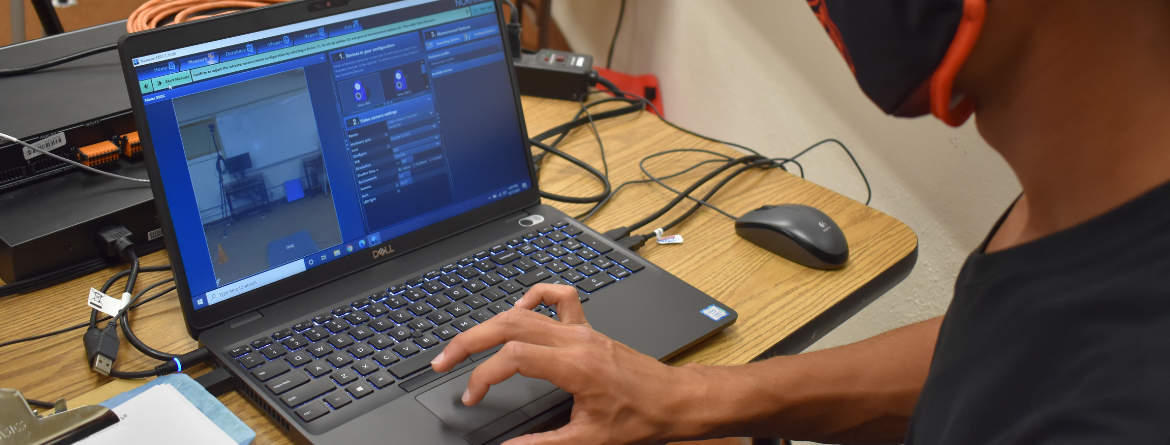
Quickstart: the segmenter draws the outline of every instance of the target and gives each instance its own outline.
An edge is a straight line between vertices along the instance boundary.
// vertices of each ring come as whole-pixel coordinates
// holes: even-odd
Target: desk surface
[[[685,244],[664,246],[650,243],[638,253],[739,312],[737,324],[671,360],[677,365],[693,362],[715,365],[732,365],[750,362],[815,320],[840,309],[844,302],[896,269],[912,263],[917,250],[917,236],[900,221],[843,196],[779,170],[746,172],[715,196],[713,203],[734,214],[741,214],[765,204],[802,203],[822,209],[839,223],[850,242],[851,260],[845,269],[830,272],[813,270],[790,263],[736,236],[731,219],[705,208],[673,231],[685,236]],[[0,387],[17,388],[30,398],[45,400],[77,397],[111,381],[87,369],[81,343],[82,329],[61,335],[0,349]],[[98,287],[119,268],[114,268],[55,287],[0,300],[0,318],[6,321],[0,342],[47,332],[87,321],[89,311],[84,303],[89,287]],[[637,162],[648,154],[672,148],[703,148],[739,156],[729,147],[704,141],[671,128],[649,113],[621,117],[599,123],[614,184],[642,177]],[[153,347],[168,351],[188,351],[197,346],[186,334],[178,302],[173,293],[132,312],[131,319],[137,335]],[[671,199],[673,194],[651,183],[629,186],[587,224],[602,231],[639,219]],[[599,193],[601,187],[597,180],[559,158],[550,158],[545,163],[539,180],[544,191],[582,196]],[[523,102],[532,135],[569,120],[580,107],[575,103],[524,97]],[[232,392],[219,398],[257,433],[261,443],[290,441],[270,419],[238,393]],[[586,127],[573,132],[561,149],[595,165],[600,165],[600,155],[592,133]],[[667,155],[648,164],[653,173],[674,172],[701,160],[704,154]],[[158,364],[134,350],[124,338],[117,367],[126,370],[150,369]],[[169,262],[163,251],[143,257],[143,265],[160,265]],[[580,214],[590,206],[550,203],[572,215]],[[167,273],[142,276],[139,288],[169,277]],[[672,179],[672,184],[688,184],[703,172]],[[210,370],[208,364],[191,369],[193,376]],[[671,219],[683,210],[676,210],[665,217]]]

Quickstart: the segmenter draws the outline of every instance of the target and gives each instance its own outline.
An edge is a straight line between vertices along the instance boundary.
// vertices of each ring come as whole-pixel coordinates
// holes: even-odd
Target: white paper
[[[77,443],[83,445],[153,445],[161,443],[171,445],[237,445],[232,439],[171,385],[162,383],[149,389],[114,409],[121,421]]]

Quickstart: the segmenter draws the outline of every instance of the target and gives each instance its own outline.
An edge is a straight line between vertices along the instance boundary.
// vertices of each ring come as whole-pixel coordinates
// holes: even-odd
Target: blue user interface
[[[405,0],[338,15],[133,59],[172,221],[194,307],[199,310],[359,252],[533,187],[496,9],[493,1],[457,0]]]

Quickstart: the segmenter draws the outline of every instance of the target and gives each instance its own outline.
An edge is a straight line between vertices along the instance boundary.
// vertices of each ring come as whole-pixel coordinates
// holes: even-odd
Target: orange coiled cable
[[[174,17],[171,23],[180,23],[216,15],[234,12],[238,10],[253,8],[283,2],[289,0],[149,0],[137,8],[129,17],[127,23],[127,31],[131,33],[156,28],[161,22],[169,17]],[[191,16],[194,14],[215,9],[228,9],[230,10],[206,16]]]

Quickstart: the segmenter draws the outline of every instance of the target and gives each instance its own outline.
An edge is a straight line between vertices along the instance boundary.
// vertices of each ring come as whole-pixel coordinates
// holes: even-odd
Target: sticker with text
[[[58,132],[31,144],[29,144],[41,150],[49,151],[59,147],[64,146],[66,142],[66,138],[64,132]],[[23,152],[25,160],[29,160],[42,155],[42,152],[27,147],[23,147]]]
[[[661,245],[674,244],[679,244],[683,243],[683,237],[680,235],[664,236],[663,230],[661,228],[654,231],[657,243]]]
[[[116,316],[123,307],[123,300],[118,298],[112,297],[101,292],[96,289],[91,288],[87,302],[90,307],[111,316]]]
[[[729,315],[729,313],[723,309],[715,305],[711,305],[700,312],[715,321],[719,321]]]

